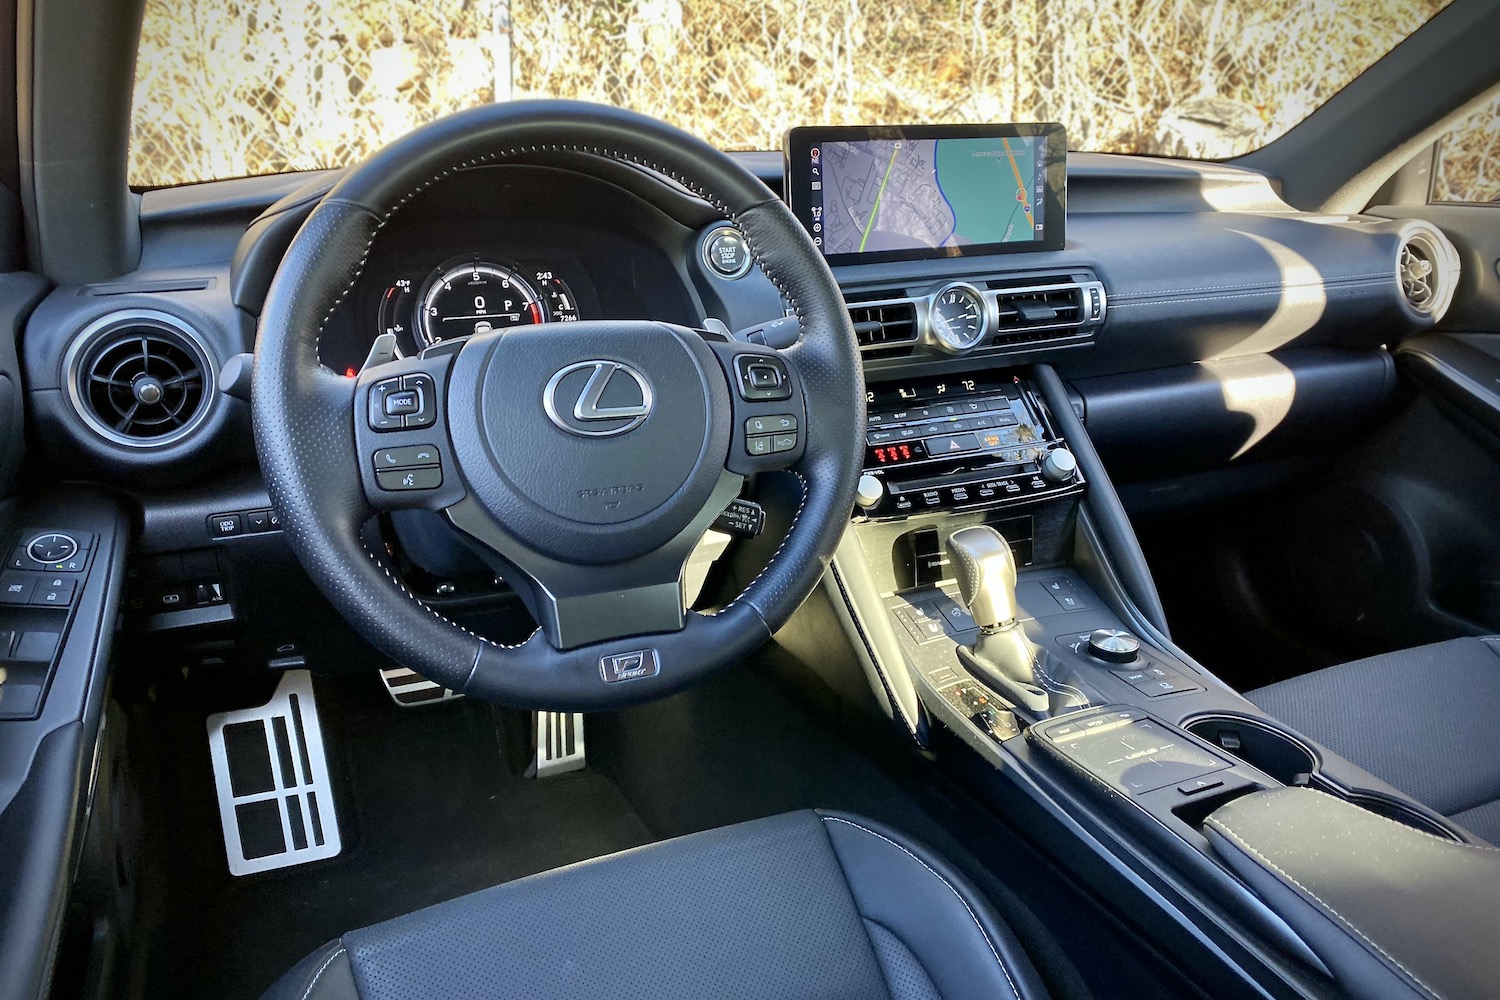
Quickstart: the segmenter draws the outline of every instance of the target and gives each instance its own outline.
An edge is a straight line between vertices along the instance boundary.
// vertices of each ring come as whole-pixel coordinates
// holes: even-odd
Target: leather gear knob
[[[949,536],[947,545],[961,597],[977,625],[987,631],[1007,627],[1016,621],[1018,614],[1016,596],[1017,569],[1013,553],[1007,541],[994,528],[981,525],[960,528]]]

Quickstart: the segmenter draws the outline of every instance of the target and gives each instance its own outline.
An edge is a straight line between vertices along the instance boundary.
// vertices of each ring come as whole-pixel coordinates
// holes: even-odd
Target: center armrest
[[[1491,996],[1500,977],[1500,849],[1451,842],[1383,817],[1331,795],[1307,788],[1288,787],[1256,792],[1223,805],[1206,819],[1203,829],[1217,855],[1271,907],[1317,953],[1352,996],[1401,996],[1452,999]]]

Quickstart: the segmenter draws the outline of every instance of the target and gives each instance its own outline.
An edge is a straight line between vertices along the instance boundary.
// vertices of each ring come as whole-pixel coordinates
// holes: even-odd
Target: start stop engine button
[[[729,279],[738,279],[748,273],[752,262],[748,245],[743,235],[736,229],[729,227],[721,227],[708,236],[704,244],[705,263],[714,273]]]

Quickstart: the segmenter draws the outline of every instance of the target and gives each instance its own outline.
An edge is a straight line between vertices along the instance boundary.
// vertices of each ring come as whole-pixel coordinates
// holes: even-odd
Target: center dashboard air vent
[[[128,310],[109,314],[91,323],[74,338],[66,354],[65,367],[70,403],[93,432],[116,444],[133,448],[161,447],[185,439],[205,421],[213,402],[216,374],[213,362],[198,333],[177,317],[152,310]]]
[[[860,349],[866,359],[907,356],[922,348],[933,348],[945,353],[1014,353],[1045,348],[1087,345],[1104,319],[1107,304],[1104,285],[1087,274],[1022,278],[999,276],[974,282],[949,282],[924,294],[904,289],[845,293]],[[956,338],[941,336],[944,310],[965,299],[971,302],[958,348],[951,342]],[[956,287],[962,293],[955,299],[951,293]]]
[[[911,301],[886,301],[865,304],[850,302],[848,308],[860,350],[868,357],[893,356],[909,354],[919,338],[917,305]]]

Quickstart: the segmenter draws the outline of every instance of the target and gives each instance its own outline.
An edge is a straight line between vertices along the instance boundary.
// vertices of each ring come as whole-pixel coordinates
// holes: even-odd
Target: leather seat
[[[1045,997],[1036,972],[1014,938],[976,891],[944,861],[895,832],[858,817],[805,810],[674,840],[504,884],[344,935],[301,962],[266,994],[266,1000],[454,1000],[465,998],[660,1000],[764,1000],[799,997],[910,1000]]]
[[[1495,738],[1495,719],[1500,710],[1500,637],[1451,640],[1347,663],[1271,685],[1245,695],[1257,706],[1489,842],[1500,845],[1500,741]]]

